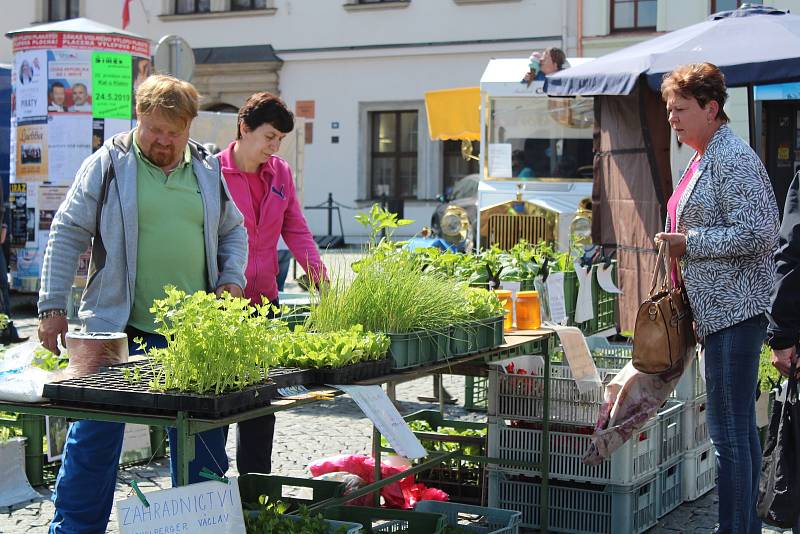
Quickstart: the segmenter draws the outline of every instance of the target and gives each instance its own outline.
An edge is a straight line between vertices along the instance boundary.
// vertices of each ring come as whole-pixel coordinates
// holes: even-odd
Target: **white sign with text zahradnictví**
[[[241,500],[236,477],[230,477],[227,483],[216,481],[204,482],[165,490],[143,493],[149,505],[147,506],[135,495],[116,503],[118,521],[120,534],[141,534],[145,533],[184,534],[206,533],[221,534],[245,534],[245,528]]]

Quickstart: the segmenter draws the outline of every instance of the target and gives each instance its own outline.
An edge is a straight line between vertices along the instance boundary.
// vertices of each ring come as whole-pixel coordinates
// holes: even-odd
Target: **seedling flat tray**
[[[363,361],[355,364],[337,368],[320,368],[315,370],[316,374],[316,382],[319,384],[345,385],[354,383],[358,381],[386,375],[390,374],[392,369],[392,361],[389,357],[379,360]]]
[[[268,405],[276,390],[276,385],[272,382],[253,385],[242,390],[218,395],[210,394],[203,395],[176,391],[156,392],[149,390],[148,384],[153,375],[151,363],[130,362],[125,364],[111,366],[91,375],[45,384],[43,396],[57,404],[98,408],[109,407],[116,411],[120,409],[155,414],[173,414],[179,411],[185,411],[194,416],[205,418],[216,418]],[[132,383],[125,379],[121,370],[126,367],[133,369],[136,365],[140,367],[140,381]]]
[[[300,385],[311,385],[317,383],[314,369],[302,369],[290,367],[276,367],[269,369],[268,376],[269,380],[275,384],[276,388],[281,388]]]

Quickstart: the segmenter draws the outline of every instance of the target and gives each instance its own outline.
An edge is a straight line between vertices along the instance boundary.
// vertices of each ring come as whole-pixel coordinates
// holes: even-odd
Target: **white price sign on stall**
[[[245,534],[245,528],[241,500],[236,477],[231,477],[226,483],[217,481],[204,482],[165,490],[143,493],[147,506],[136,494],[116,503],[118,524],[121,534],[184,534],[206,533],[221,534]]]

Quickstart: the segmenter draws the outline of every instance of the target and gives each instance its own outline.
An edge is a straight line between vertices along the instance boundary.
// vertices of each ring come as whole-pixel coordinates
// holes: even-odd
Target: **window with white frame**
[[[418,112],[413,110],[401,110],[399,111],[378,111],[370,112],[370,196],[375,199],[383,197],[409,199],[417,198],[418,152]]]
[[[610,0],[611,6],[611,26],[612,32],[619,31],[652,30],[656,29],[657,17],[657,0]]]
[[[206,13],[210,12],[211,0],[175,0],[175,5],[174,14],[187,14]]]

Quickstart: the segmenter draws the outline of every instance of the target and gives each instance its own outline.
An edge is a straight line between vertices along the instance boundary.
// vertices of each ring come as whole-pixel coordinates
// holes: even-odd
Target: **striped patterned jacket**
[[[773,255],[778,245],[779,214],[770,179],[762,162],[752,149],[726,125],[722,125],[712,137],[697,170],[691,178],[676,209],[677,231],[687,236],[686,253],[681,261],[683,277],[696,323],[698,337],[703,337],[766,311],[769,305],[775,270]],[[667,215],[666,230],[672,227]]]

